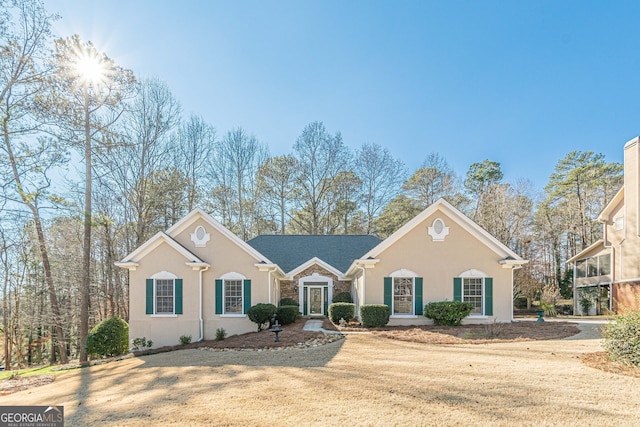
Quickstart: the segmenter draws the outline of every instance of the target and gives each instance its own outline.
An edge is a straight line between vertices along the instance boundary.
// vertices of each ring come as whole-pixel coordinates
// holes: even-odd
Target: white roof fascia
[[[352,271],[357,267],[364,267],[365,269],[369,269],[374,268],[376,264],[380,262],[380,259],[374,259],[368,258],[370,259],[357,259],[353,261],[353,262],[345,274],[345,276],[350,276],[356,272]]]
[[[583,258],[585,257],[584,255],[589,252],[596,248],[597,246],[602,245],[604,246],[604,242],[603,239],[600,239],[595,242],[575,255],[569,259],[565,261],[565,264],[568,264]]]
[[[206,264],[198,257],[189,251],[163,232],[158,232],[143,244],[124,258],[120,263],[125,263],[136,262],[136,263],[161,244],[166,243],[182,255],[190,262]]]
[[[276,272],[280,274],[281,276],[285,276],[286,275],[279,265],[272,263],[267,263],[259,262],[261,263],[256,263],[253,265],[259,269],[259,271],[267,271],[271,270],[276,269]]]
[[[437,211],[441,211],[446,214],[460,226],[483,243],[489,248],[503,259],[510,257],[517,261],[523,261],[522,258],[474,222],[444,199],[440,198],[431,205],[362,257],[363,259],[370,258],[377,258],[384,251],[420,224],[427,218]]]
[[[530,262],[527,260],[520,260],[504,259],[499,261],[499,265],[500,264],[505,268],[509,268],[518,269]]]
[[[187,262],[186,265],[190,267],[194,270],[197,270],[206,269],[210,267],[210,264],[203,262]]]
[[[139,265],[138,263],[132,262],[114,262],[114,265],[121,268],[127,269],[133,271],[135,271]]]
[[[338,277],[338,280],[346,280],[345,275],[334,267],[327,263],[317,257],[314,257],[296,268],[285,274],[291,279],[296,275],[301,272],[315,264],[319,265],[333,274]]]
[[[196,208],[189,213],[166,231],[166,234],[172,237],[172,238],[179,234],[187,228],[200,217],[202,218],[214,228],[231,240],[244,250],[250,255],[258,261],[263,261],[268,264],[272,262],[266,257],[249,245],[215,219],[210,215],[200,208]]]
[[[605,207],[600,214],[597,219],[600,222],[606,222],[609,218],[609,212],[622,200],[624,200],[624,185],[619,190]]]

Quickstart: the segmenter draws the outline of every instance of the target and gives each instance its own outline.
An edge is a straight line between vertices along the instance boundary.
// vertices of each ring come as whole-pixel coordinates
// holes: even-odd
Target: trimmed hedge
[[[116,316],[104,320],[94,327],[88,335],[85,347],[88,354],[101,357],[117,356],[128,352],[128,340],[129,328],[127,322]]]
[[[452,326],[459,326],[462,320],[470,314],[474,307],[471,303],[458,301],[442,301],[438,302],[433,302],[426,305],[424,311],[424,316],[433,320],[435,325]]]
[[[279,302],[279,306],[297,306],[299,305],[298,301],[295,300],[291,298],[285,297],[286,298],[282,298]]]
[[[251,321],[258,325],[258,332],[264,329],[264,325],[267,324],[267,328],[271,326],[271,323],[277,312],[277,307],[272,304],[259,303],[249,308],[247,315]]]
[[[353,299],[351,293],[349,292],[340,292],[335,295],[334,296],[332,302],[335,303],[353,303]]]
[[[281,325],[285,325],[290,324],[295,322],[299,316],[299,305],[285,305],[277,308],[276,318]]]
[[[605,325],[602,331],[602,335],[604,339],[603,346],[611,359],[636,366],[640,366],[640,311],[633,311],[617,315],[614,322]]]
[[[360,321],[363,326],[372,328],[385,326],[389,321],[390,314],[390,310],[388,306],[383,304],[370,304],[366,305],[362,305],[360,308]]]
[[[339,323],[341,318],[348,322],[352,320],[355,316],[355,304],[351,303],[343,302],[338,302],[329,305],[328,310],[328,315],[330,320],[335,324]]]

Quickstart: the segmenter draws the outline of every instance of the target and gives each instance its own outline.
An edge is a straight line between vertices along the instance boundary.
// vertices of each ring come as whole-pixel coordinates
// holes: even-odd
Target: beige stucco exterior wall
[[[195,341],[199,335],[198,301],[199,273],[186,266],[187,259],[168,244],[163,242],[153,251],[153,256],[148,256],[138,261],[139,265],[136,270],[130,272],[129,340],[142,337],[152,340],[155,347],[179,344],[179,336],[184,335],[191,335]],[[183,279],[183,315],[167,316],[146,315],[146,279],[163,270]]]
[[[143,336],[154,341],[154,347],[178,344],[180,335],[191,335],[194,342],[200,335],[199,304],[199,293],[200,273],[185,264],[189,260],[166,243],[162,244],[138,261],[139,266],[134,271],[130,271],[130,339]],[[215,313],[215,280],[229,273],[238,273],[251,281],[251,304],[272,302],[277,304],[277,295],[275,283],[275,273],[269,273],[268,269],[255,266],[260,261],[203,219],[199,218],[172,238],[211,266],[202,273],[202,311],[204,339],[214,339],[217,328],[224,328],[228,336],[254,331],[257,327],[244,315],[221,315]],[[170,317],[153,316],[145,314],[146,279],[163,270],[167,271],[183,279],[183,314]],[[210,235],[210,239],[204,247],[196,247],[189,236],[201,224]],[[271,277],[272,287],[268,286]]]
[[[639,191],[638,182],[639,176],[638,172],[640,152],[640,147],[637,139],[630,142],[625,146],[624,153],[624,205],[625,215],[624,240],[618,246],[617,254],[620,264],[619,277],[615,277],[615,281],[637,279],[640,275],[640,239],[639,235],[640,231],[639,224],[640,220],[639,213]]]
[[[400,269],[405,269],[415,272],[419,277],[423,277],[423,303],[448,300],[453,300],[453,279],[469,269],[478,270],[493,278],[493,317],[468,317],[464,323],[486,323],[494,319],[505,322],[512,320],[512,270],[498,263],[503,258],[464,229],[442,212],[437,211],[377,256],[380,261],[371,269],[365,269],[365,300],[360,302],[366,304],[384,304],[384,277],[388,277],[393,272]],[[441,218],[450,230],[444,241],[434,241],[426,231],[436,218]],[[428,324],[432,322],[421,315],[414,318],[392,318],[389,324]]]

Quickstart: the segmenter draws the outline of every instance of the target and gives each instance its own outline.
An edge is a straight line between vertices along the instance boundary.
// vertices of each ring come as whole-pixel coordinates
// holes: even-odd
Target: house
[[[608,309],[618,313],[628,308],[639,308],[638,301],[640,297],[640,190],[639,186],[640,172],[640,138],[636,137],[624,145],[624,178],[622,187],[599,215],[598,220],[602,225],[603,237],[567,261],[567,263],[572,264],[574,272],[574,314],[599,314]]]
[[[195,209],[166,231],[157,234],[116,264],[129,270],[130,290],[130,338],[145,337],[153,341],[155,346],[176,345],[181,335],[191,335],[194,340],[212,339],[217,329],[222,327],[230,335],[253,331],[257,328],[246,317],[248,308],[260,302],[276,304],[283,297],[295,298],[303,315],[325,315],[334,295],[339,292],[351,292],[357,309],[364,304],[387,304],[391,311],[390,325],[432,323],[422,315],[424,305],[431,301],[460,300],[471,302],[475,309],[464,321],[470,323],[512,320],[513,270],[527,262],[520,257],[444,200],[440,199],[383,241],[373,236],[259,236],[246,243],[201,209]]]

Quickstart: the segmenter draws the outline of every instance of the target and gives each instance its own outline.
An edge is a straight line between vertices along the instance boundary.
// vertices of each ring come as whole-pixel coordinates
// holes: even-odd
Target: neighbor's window
[[[608,255],[602,255],[598,257],[599,267],[599,275],[607,275],[611,274],[610,255],[606,254]]]
[[[596,256],[576,261],[576,266],[575,277],[578,278],[593,277],[607,275],[611,274],[611,259],[609,254],[603,254],[605,255]]]
[[[463,292],[462,299],[464,302],[468,302],[472,304],[475,308],[470,312],[473,314],[483,314],[482,302],[483,296],[483,278],[463,278]]]
[[[174,314],[174,279],[155,279],[155,314]]]
[[[242,297],[242,291],[243,285],[242,280],[224,280],[224,314],[231,314],[236,313],[241,314],[243,310]]]
[[[393,315],[413,315],[413,305],[414,307],[413,299],[414,279],[411,277],[395,277],[393,280]]]

